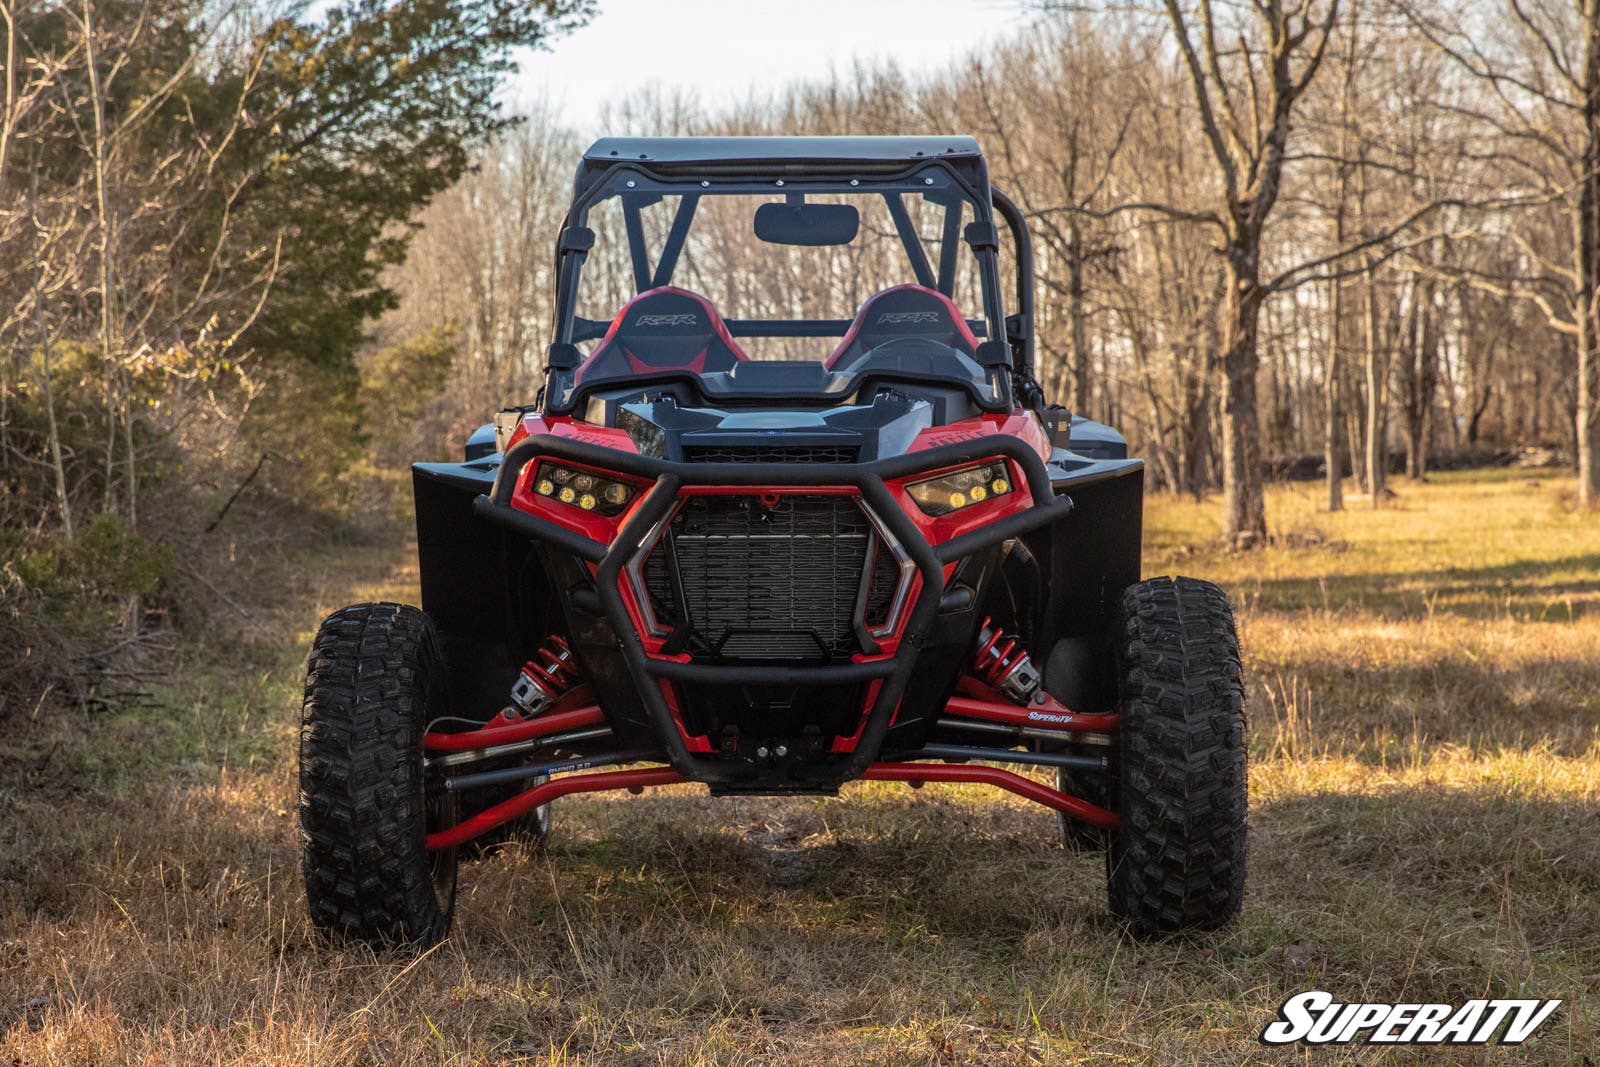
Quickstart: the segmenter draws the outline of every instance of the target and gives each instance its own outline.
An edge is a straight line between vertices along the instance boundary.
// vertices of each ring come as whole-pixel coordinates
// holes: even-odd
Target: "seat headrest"
[[[853,362],[883,342],[906,337],[925,337],[971,356],[976,352],[977,342],[964,318],[951,300],[937,291],[919,285],[907,284],[883,290],[868,298],[862,305],[844,339],[827,361],[829,368],[838,368]]]
[[[650,290],[635,297],[626,304],[608,331],[608,336],[625,340],[646,336],[651,338],[682,337],[706,337],[714,333],[721,323],[720,316],[704,299],[687,291],[664,287]]]
[[[749,358],[738,348],[719,313],[704,297],[686,290],[667,286],[649,290],[632,298],[614,318],[602,342],[579,370],[579,374],[618,376],[662,370],[683,370],[693,373],[724,371]]]

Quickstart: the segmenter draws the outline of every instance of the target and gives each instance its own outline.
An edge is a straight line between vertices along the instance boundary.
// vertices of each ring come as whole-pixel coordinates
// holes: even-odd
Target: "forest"
[[[538,395],[550,312],[552,246],[583,139],[542,110],[512,114],[497,94],[522,48],[547,46],[595,13],[586,1],[267,4],[95,0],[81,4],[4,4],[4,109],[0,135],[0,536],[0,692],[24,710],[51,689],[81,703],[170,632],[248,614],[259,562],[388,516],[393,475],[412,459],[446,456],[496,408]],[[931,75],[865,61],[826,80],[776,87],[718,113],[663,88],[633,91],[606,118],[618,134],[971,132],[987,148],[994,183],[1024,207],[1039,260],[1039,375],[1049,399],[1123,428],[1157,491],[1224,501],[1223,540],[1245,551],[1275,535],[1261,487],[1273,479],[1320,479],[1325,508],[1383,508],[1396,478],[1422,479],[1439,466],[1530,464],[1576,469],[1578,506],[1600,497],[1596,278],[1600,225],[1600,17],[1589,3],[1321,0],[1169,4],[1159,9],[1033,5],[1025,28]],[[698,279],[733,279],[751,269],[733,243],[689,255]]]
[[[825,83],[799,85],[709,117],[693,101],[644,91],[612,114],[618,132],[686,134],[973,132],[988,151],[993,181],[1024,207],[1039,260],[1039,375],[1051,400],[1124,429],[1158,489],[1196,497],[1261,478],[1322,478],[1328,507],[1381,506],[1390,477],[1424,478],[1431,467],[1513,462],[1581,466],[1584,500],[1596,498],[1593,280],[1585,243],[1596,241],[1590,178],[1595,122],[1586,118],[1582,11],[1570,5],[1453,7],[1352,2],[1341,5],[1207,7],[1141,16],[1045,12],[1030,30],[940,76],[907,76],[892,65],[860,66]],[[411,258],[390,276],[401,302],[375,331],[380,360],[429,342],[450,370],[413,449],[459,434],[494,404],[534,395],[550,295],[548,235],[559,225],[580,140],[537,112],[486,149],[481,166],[424,211]],[[744,252],[725,243],[703,251],[696,285],[752,275]],[[1228,532],[1243,547],[1267,534],[1258,499]]]

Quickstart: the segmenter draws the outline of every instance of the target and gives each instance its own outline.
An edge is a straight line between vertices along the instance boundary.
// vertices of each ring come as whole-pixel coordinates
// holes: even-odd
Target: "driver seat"
[[[876,346],[888,341],[905,338],[924,338],[961,352],[970,357],[975,356],[978,344],[964,317],[950,298],[932,289],[917,284],[904,284],[878,291],[863,303],[845,336],[824,364],[829,370],[847,370],[862,359]]]
[[[729,370],[750,358],[738,347],[720,314],[704,296],[669,285],[641,292],[621,308],[598,346],[578,369],[577,376],[622,377],[680,370],[695,375]]]

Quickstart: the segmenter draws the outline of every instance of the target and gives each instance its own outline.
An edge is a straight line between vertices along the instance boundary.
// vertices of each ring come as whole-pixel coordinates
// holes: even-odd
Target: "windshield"
[[[558,334],[575,366],[552,371],[547,403],[560,409],[579,391],[645,379],[692,375],[709,396],[809,394],[842,398],[855,392],[854,383],[876,375],[961,384],[988,401],[998,400],[1001,376],[980,365],[979,344],[1002,335],[994,247],[972,237],[993,231],[988,218],[948,168],[932,165],[891,180],[831,179],[664,181],[627,167],[613,172],[575,208],[568,239]]]

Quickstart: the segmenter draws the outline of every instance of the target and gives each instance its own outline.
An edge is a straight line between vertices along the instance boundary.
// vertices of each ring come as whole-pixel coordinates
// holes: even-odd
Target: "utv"
[[[322,930],[378,944],[432,944],[452,921],[458,854],[512,831],[538,843],[549,832],[552,802],[570,794],[700,782],[714,795],[833,794],[851,780],[989,784],[1056,810],[1069,849],[1104,849],[1111,911],[1142,935],[1214,927],[1239,912],[1245,877],[1246,778],[1240,659],[1228,600],[1215,586],[1187,578],[1140,579],[1142,466],[1116,431],[1048,404],[1034,371],[1035,290],[1030,236],[1018,206],[989,184],[984,155],[971,137],[602,138],[583,156],[553,265],[556,315],[536,403],[506,409],[468,441],[464,462],[413,466],[422,607],[361,603],[324,621],[310,653],[299,755],[303,869],[312,920]],[[1000,765],[1054,773],[1053,786]]]

